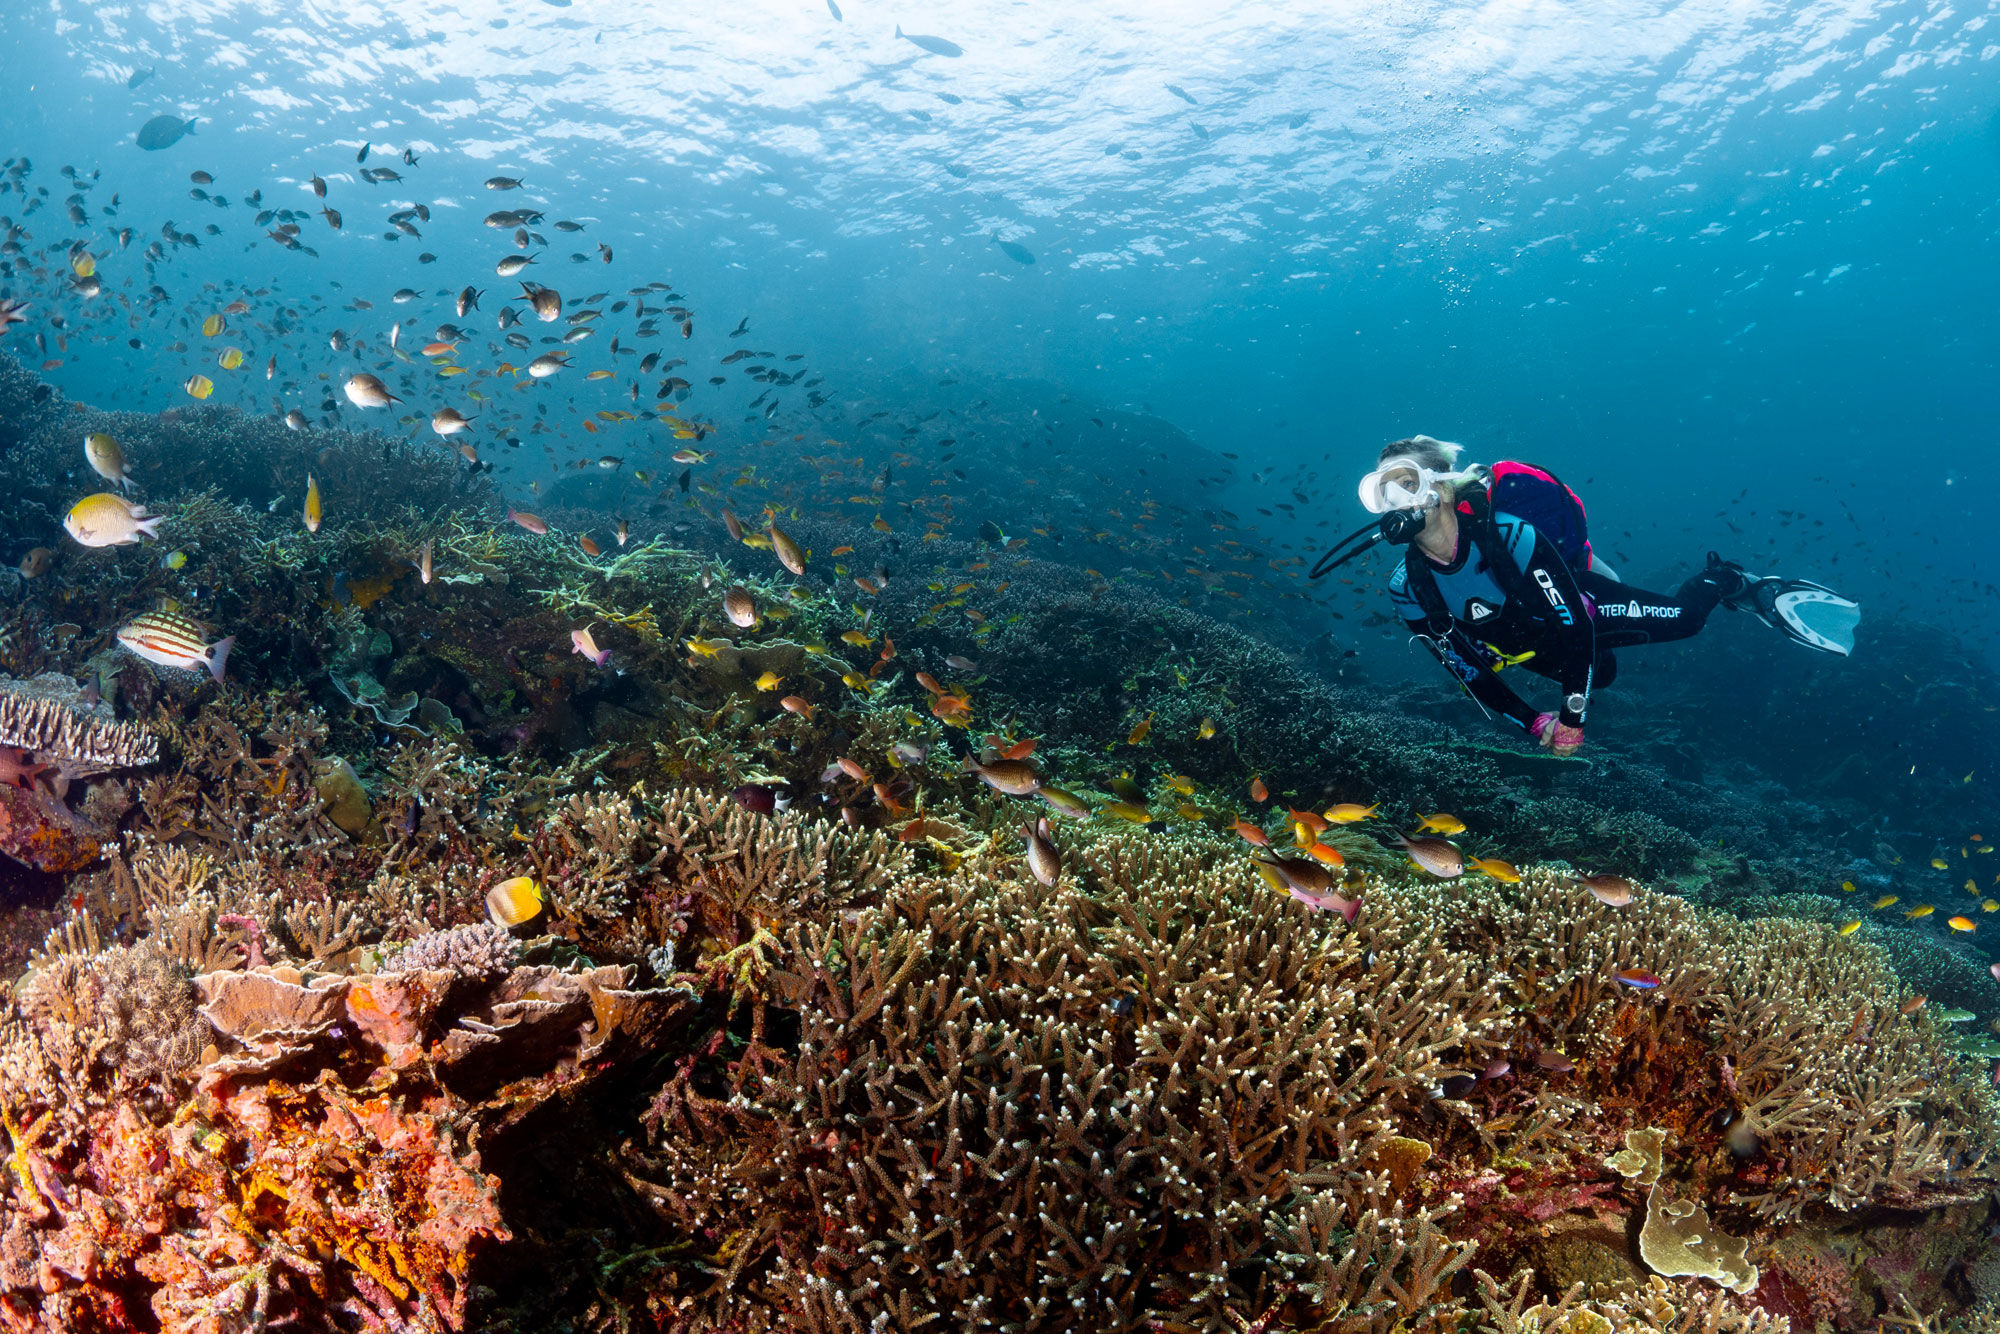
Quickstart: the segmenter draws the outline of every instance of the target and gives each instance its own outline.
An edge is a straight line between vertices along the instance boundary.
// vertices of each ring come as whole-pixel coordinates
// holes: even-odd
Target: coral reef
[[[942,534],[921,544],[936,573],[867,582],[868,611],[819,555],[801,578],[671,497],[673,528],[594,554],[559,530],[588,516],[546,505],[551,534],[493,525],[483,479],[383,437],[278,430],[212,411],[119,420],[22,400],[0,472],[53,464],[79,429],[112,428],[141,453],[174,559],[68,548],[21,587],[0,696],[0,834],[44,869],[29,907],[0,892],[9,956],[29,963],[0,1002],[0,1328],[37,1329],[1140,1330],[1746,1331],[1938,1319],[2000,1289],[1983,1258],[2000,1119],[1986,1065],[1940,1009],[1993,1002],[1973,950],[1905,926],[1840,935],[1842,874],[1918,874],[1811,806],[1667,750],[1562,764],[1460,736],[1415,696],[1368,697],[1211,615],[1227,576],[1137,582]],[[121,615],[166,597],[239,639],[228,682],[159,672],[111,647]],[[1520,862],[1443,882],[1417,869],[1369,824],[1312,830],[1331,801],[1375,802],[1386,825],[1454,811],[1468,852]],[[1313,848],[1352,919],[1273,889],[1246,857],[1240,830]],[[983,749],[1024,755],[1040,797],[1008,797],[962,767]],[[514,930],[486,921],[488,891],[529,880],[541,910]],[[38,540],[64,503],[42,476],[7,522]],[[310,461],[329,508],[312,534],[283,510]],[[809,550],[836,552],[851,531],[785,518]],[[1611,903],[1576,878],[1604,869],[1641,881]],[[166,450],[215,450],[203,471]],[[0,366],[0,410],[21,397]]]

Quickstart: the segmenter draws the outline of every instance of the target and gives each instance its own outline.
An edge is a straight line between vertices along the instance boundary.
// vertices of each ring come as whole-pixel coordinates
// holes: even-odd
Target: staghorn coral
[[[1657,1124],[1686,1144],[1719,1147],[1718,1118],[1741,1114],[1759,1139],[1756,1155],[1726,1174],[1730,1203],[1771,1219],[1791,1219],[1818,1205],[1847,1210],[1872,1202],[1916,1208],[1974,1196],[1995,1170],[1990,1091],[1971,1079],[1938,1077],[1957,1068],[1936,1024],[1899,1013],[1900,988],[1881,950],[1814,924],[1769,920],[1747,922],[1648,892],[1621,909],[1597,905],[1581,888],[1550,870],[1535,868],[1518,887],[1431,893],[1449,939],[1478,950],[1509,977],[1537,1043],[1569,1052],[1583,1068],[1579,1084],[1609,1110],[1626,1109],[1626,1126]],[[1614,979],[1619,969],[1646,969],[1665,979],[1658,992],[1636,996]]]
[[[730,1070],[741,1096],[718,1101],[685,1077],[668,1084],[649,1115],[654,1145],[631,1166],[662,1211],[691,1235],[735,1237],[705,1294],[716,1320],[831,1330],[943,1320],[954,1328],[1128,1327],[1151,1314],[1190,1328],[1223,1328],[1226,1315],[1300,1301],[1333,1313],[1359,1304],[1387,1324],[1398,1301],[1413,1311],[1450,1299],[1443,1282],[1467,1253],[1436,1225],[1449,1210],[1407,1209],[1376,1162],[1454,1056],[1483,1045],[1503,1022],[1501,997],[1408,920],[1363,936],[1325,925],[1190,847],[1107,839],[1093,850],[1104,881],[1095,894],[984,873],[903,879],[882,906],[827,926],[791,929],[783,988],[801,1009],[796,1059],[750,1050]],[[1137,1001],[1125,1018],[1114,1003],[1129,992]]]

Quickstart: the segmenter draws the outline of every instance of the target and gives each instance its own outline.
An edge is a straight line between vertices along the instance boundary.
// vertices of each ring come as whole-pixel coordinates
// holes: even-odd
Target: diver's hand
[[[1550,712],[1537,715],[1532,731],[1544,747],[1559,757],[1567,757],[1575,754],[1584,742],[1583,728],[1563,725],[1555,713]]]

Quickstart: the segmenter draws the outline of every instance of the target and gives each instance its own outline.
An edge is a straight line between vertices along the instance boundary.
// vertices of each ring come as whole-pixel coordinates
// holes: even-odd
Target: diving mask
[[[1425,511],[1440,501],[1439,483],[1460,483],[1477,475],[1472,471],[1435,472],[1411,458],[1399,456],[1385,461],[1360,481],[1358,498],[1369,512],[1379,515],[1399,511]]]

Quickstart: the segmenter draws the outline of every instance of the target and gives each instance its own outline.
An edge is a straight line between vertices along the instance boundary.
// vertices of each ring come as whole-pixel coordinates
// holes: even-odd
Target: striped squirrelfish
[[[235,641],[234,635],[211,643],[203,642],[203,627],[177,612],[157,611],[139,616],[116,632],[117,642],[128,651],[150,663],[176,670],[207,670],[218,684],[223,680],[228,657]]]

